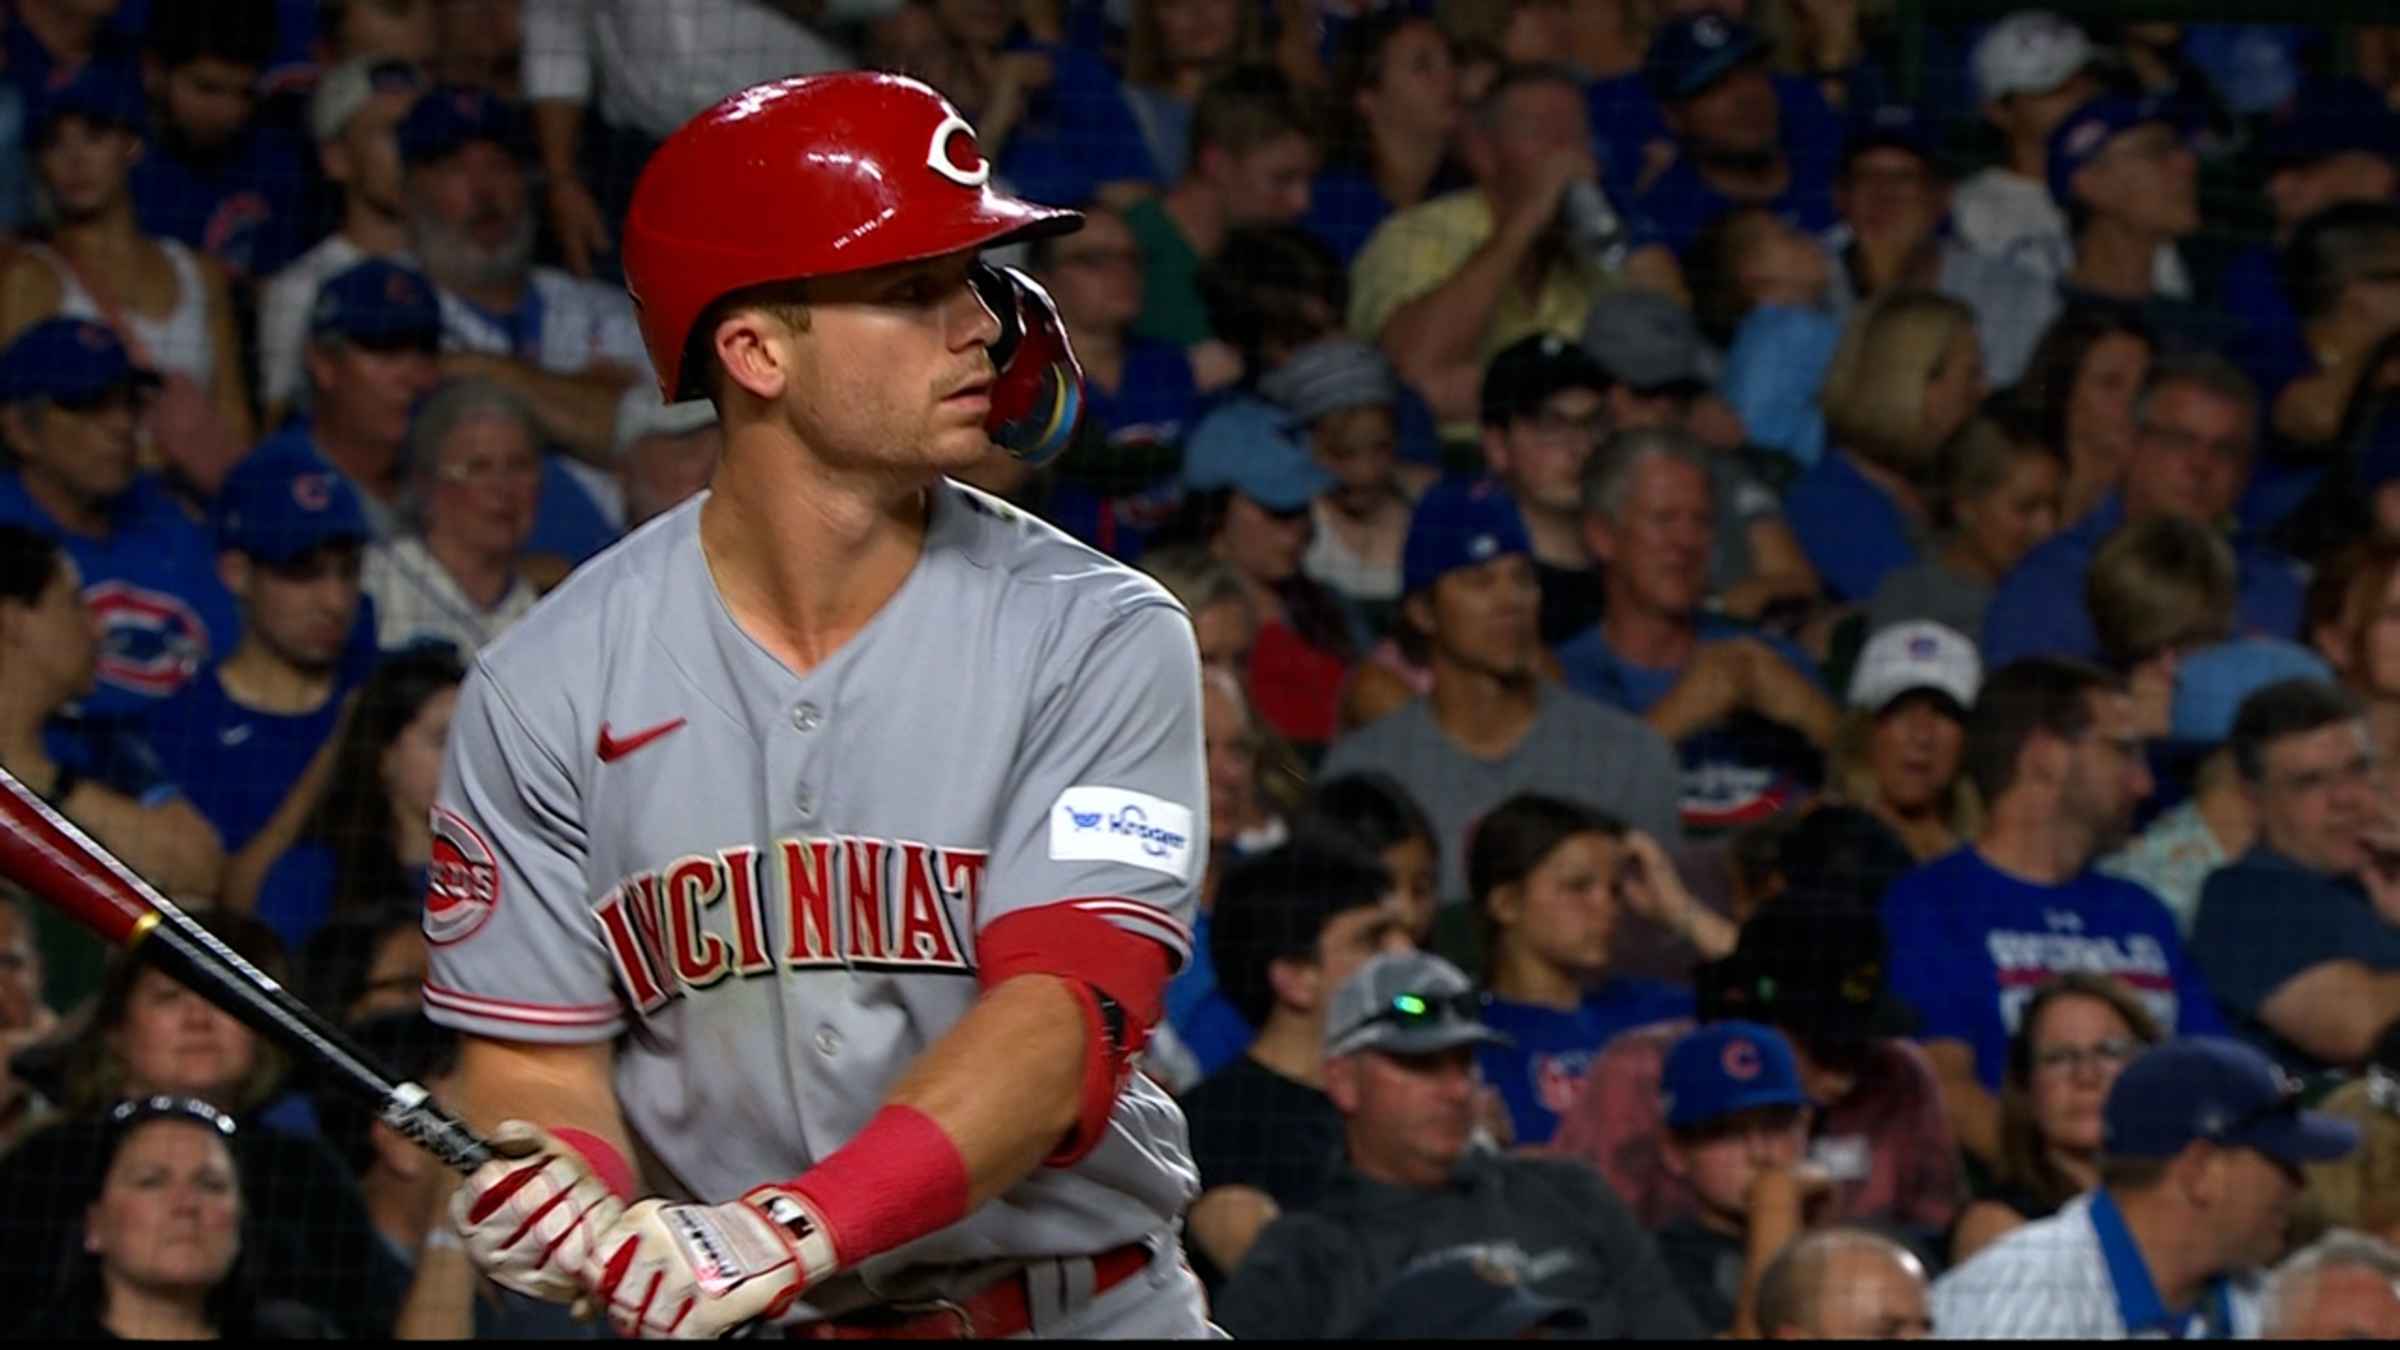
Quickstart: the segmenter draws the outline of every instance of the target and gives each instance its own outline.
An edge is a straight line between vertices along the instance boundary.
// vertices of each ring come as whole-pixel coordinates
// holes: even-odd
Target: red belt
[[[1023,1271],[1005,1277],[974,1296],[955,1303],[895,1305],[861,1311],[833,1319],[792,1325],[785,1331],[788,1338],[822,1340],[887,1339],[1000,1339],[1024,1333],[1032,1328],[1031,1300]],[[1094,1274],[1091,1296],[1095,1298],[1148,1267],[1152,1253],[1146,1244],[1137,1240],[1091,1258]]]

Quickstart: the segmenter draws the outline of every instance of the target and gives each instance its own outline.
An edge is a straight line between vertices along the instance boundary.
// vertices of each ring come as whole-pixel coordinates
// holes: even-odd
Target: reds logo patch
[[[422,927],[427,940],[436,945],[453,944],[473,934],[487,921],[500,902],[500,876],[492,850],[478,832],[458,814],[436,805],[431,815],[432,843]]]
[[[927,151],[927,166],[938,174],[962,186],[973,188],[983,186],[990,176],[991,164],[982,155],[976,142],[972,126],[959,114],[951,112],[934,128]],[[962,166],[953,157],[953,142],[962,135],[973,162],[971,166]]]

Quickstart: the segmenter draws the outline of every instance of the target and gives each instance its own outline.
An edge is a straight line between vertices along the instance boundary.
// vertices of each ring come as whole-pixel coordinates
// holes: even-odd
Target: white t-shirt
[[[1953,195],[1951,217],[1956,234],[1979,251],[1998,256],[2042,280],[2055,282],[2065,276],[2073,266],[2073,246],[2065,214],[2053,199],[2045,182],[1994,165],[1960,182]],[[2178,299],[2192,296],[2192,283],[2188,270],[2172,244],[2162,244],[2154,261],[2152,284],[2159,294]]]
[[[609,123],[662,140],[691,116],[737,90],[771,79],[854,68],[859,64],[844,48],[756,0],[526,0],[523,13],[524,93],[527,100],[560,99],[591,105],[597,88],[597,112]],[[829,20],[872,17],[898,8],[898,0],[867,4],[852,1],[829,6]]]

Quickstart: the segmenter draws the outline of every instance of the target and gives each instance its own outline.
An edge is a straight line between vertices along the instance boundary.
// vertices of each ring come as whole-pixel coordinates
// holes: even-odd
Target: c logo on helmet
[[[983,186],[989,178],[991,166],[975,144],[973,127],[961,116],[952,111],[934,128],[928,148],[927,165],[938,174],[964,187],[975,188]],[[949,155],[951,140],[964,134],[970,147],[975,151],[975,163],[972,169],[961,169]]]

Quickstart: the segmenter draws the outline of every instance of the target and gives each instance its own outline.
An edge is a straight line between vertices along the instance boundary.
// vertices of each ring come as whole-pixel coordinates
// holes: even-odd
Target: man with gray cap
[[[2250,1338],[2259,1334],[2259,1271],[2278,1257],[2304,1165],[2343,1157],[2359,1143],[2356,1125],[2302,1108],[2299,1087],[2261,1052],[2228,1038],[2194,1036],[2151,1047],[2119,1073],[2103,1104],[2102,1184],[2052,1216],[2011,1231],[1934,1283],[1934,1323],[1943,1338],[1982,1339],[2175,1337]]]
[[[1335,992],[1327,1017],[1326,1091],[1345,1120],[1346,1162],[1309,1210],[1282,1216],[1263,1233],[1216,1303],[1215,1320],[1238,1338],[1322,1338],[1362,1326],[1396,1278],[1424,1263],[1477,1254],[1509,1264],[1529,1293],[1578,1308],[1595,1337],[1694,1338],[1701,1332],[1649,1238],[1596,1173],[1572,1161],[1497,1152],[1474,1144],[1476,1044],[1503,1040],[1480,1021],[1477,991],[1458,969],[1430,953],[1393,953],[1370,960]]]

